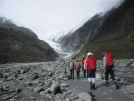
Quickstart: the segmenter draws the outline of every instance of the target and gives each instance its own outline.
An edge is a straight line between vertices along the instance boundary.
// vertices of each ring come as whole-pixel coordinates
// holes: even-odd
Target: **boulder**
[[[34,73],[34,75],[33,73],[31,79],[34,80],[39,78],[39,74],[38,73]]]
[[[3,78],[3,73],[0,73],[0,78]]]
[[[60,84],[62,91],[67,91],[67,90],[69,86],[68,84],[63,83],[61,84]]]
[[[46,90],[42,87],[40,86],[36,86],[38,87],[33,88],[34,92],[39,93],[41,93],[39,92]]]
[[[51,77],[53,76],[53,73],[50,71],[49,70],[48,76]]]
[[[0,91],[2,92],[5,91],[9,91],[10,89],[11,88],[7,85],[4,85],[0,87]]]
[[[24,67],[23,74],[25,73],[28,73],[30,71],[30,67],[26,67],[25,69]]]
[[[57,95],[55,94],[62,93],[61,87],[59,83],[59,82],[54,81],[51,87],[50,86],[50,90],[53,94]]]

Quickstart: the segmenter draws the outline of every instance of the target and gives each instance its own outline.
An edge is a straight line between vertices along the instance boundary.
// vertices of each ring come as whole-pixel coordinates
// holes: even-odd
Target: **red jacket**
[[[113,65],[113,57],[112,52],[108,52],[105,54],[106,58],[106,65],[109,66]]]
[[[88,56],[90,57],[86,58],[85,62],[86,68],[86,70],[96,70],[96,63],[97,61],[95,56]]]

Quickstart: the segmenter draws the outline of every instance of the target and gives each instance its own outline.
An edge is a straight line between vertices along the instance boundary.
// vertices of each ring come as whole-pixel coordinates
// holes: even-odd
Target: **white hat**
[[[87,55],[88,56],[90,56],[94,54],[92,52],[88,52]]]

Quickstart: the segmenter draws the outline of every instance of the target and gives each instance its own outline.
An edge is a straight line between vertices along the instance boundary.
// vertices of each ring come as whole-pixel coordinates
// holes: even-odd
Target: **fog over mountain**
[[[33,30],[38,35],[40,39],[47,40],[52,37],[59,33],[61,34],[66,33],[75,28],[81,25],[85,22],[91,17],[95,14],[100,12],[104,12],[110,9],[114,6],[114,7],[119,5],[123,0],[0,0],[0,15],[1,17],[5,17],[9,19],[18,25],[23,26],[24,26]]]

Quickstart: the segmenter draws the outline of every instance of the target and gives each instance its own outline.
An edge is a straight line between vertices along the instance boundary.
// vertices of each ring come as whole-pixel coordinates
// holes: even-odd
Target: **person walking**
[[[103,59],[103,63],[105,71],[105,81],[107,85],[109,82],[109,75],[110,75],[112,80],[114,81],[115,80],[114,69],[113,71],[114,66],[113,59],[113,55],[111,51],[106,51],[108,52],[105,52]]]
[[[75,64],[75,68],[77,79],[80,79],[80,70],[81,66],[79,60],[77,60]]]
[[[85,60],[84,64],[86,68],[87,74],[88,79],[90,83],[90,89],[91,89],[95,90],[96,86],[95,88],[95,84],[96,70],[96,65],[97,61],[96,58],[92,52],[88,52],[87,55],[86,59]]]
[[[83,56],[82,61],[82,69],[84,78],[86,78],[86,69],[84,64],[85,58],[85,56]]]
[[[74,73],[75,65],[74,60],[71,60],[70,63],[70,73],[71,79],[74,79]]]

